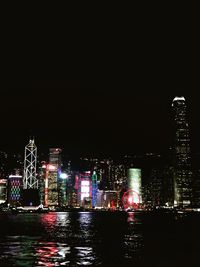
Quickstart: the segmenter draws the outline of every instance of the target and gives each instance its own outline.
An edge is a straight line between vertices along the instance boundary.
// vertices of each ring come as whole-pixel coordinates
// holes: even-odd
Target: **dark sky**
[[[39,150],[47,152],[49,147],[60,147],[64,149],[65,153],[81,155],[87,154],[92,155],[110,156],[122,155],[126,153],[161,152],[166,151],[170,145],[171,124],[171,103],[175,95],[184,95],[187,101],[189,121],[191,128],[191,135],[193,150],[200,151],[200,147],[199,138],[200,134],[199,123],[200,108],[195,90],[165,86],[154,88],[150,83],[149,90],[144,90],[144,85],[132,84],[127,85],[126,83],[118,84],[115,82],[112,87],[105,87],[98,88],[97,84],[91,81],[77,80],[34,80],[27,81],[23,80],[19,81],[15,80],[11,86],[5,90],[1,90],[1,103],[0,107],[1,115],[1,135],[0,148],[6,150],[12,150],[23,152],[24,146],[29,141],[29,135],[34,135]]]

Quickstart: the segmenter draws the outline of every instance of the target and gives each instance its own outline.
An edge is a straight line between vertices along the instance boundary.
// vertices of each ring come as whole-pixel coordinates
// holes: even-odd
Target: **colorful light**
[[[124,194],[122,198],[122,202],[124,207],[124,209],[132,208],[134,209],[138,209],[139,205],[139,203],[141,203],[139,194],[131,189],[124,193]]]

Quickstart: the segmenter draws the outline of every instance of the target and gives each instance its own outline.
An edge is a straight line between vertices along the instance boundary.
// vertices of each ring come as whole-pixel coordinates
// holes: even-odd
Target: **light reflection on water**
[[[140,260],[142,256],[143,240],[142,234],[140,228],[138,230],[138,227],[141,223],[141,221],[139,217],[133,212],[129,212],[128,215],[127,222],[129,223],[127,232],[125,235],[124,241],[125,247],[125,256],[127,259],[131,259],[134,258],[138,260]]]
[[[74,213],[66,212],[59,213],[53,212],[45,214],[24,214],[12,215],[8,218],[0,219],[0,226],[3,227],[2,222],[5,226],[8,219],[11,224],[8,233],[5,233],[0,239],[0,266],[116,266],[116,263],[125,263],[127,267],[130,260],[139,259],[142,249],[142,235],[139,226],[141,222],[140,218],[133,213],[125,214],[113,214],[85,212]]]

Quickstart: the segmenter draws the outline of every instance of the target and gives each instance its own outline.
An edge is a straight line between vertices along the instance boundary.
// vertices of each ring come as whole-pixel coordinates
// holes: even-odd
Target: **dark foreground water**
[[[53,212],[45,214],[21,214],[13,215],[4,213],[0,213],[0,266],[67,266],[131,266],[135,267],[144,266],[154,267],[173,266],[200,266],[200,215],[183,215],[142,213],[88,212]]]

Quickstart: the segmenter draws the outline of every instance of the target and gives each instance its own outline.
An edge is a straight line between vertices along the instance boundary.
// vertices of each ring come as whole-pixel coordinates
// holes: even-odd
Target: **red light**
[[[123,202],[124,209],[132,208],[134,209],[138,209],[140,201],[140,197],[138,193],[131,189],[124,193],[124,194],[122,198],[122,202]]]

